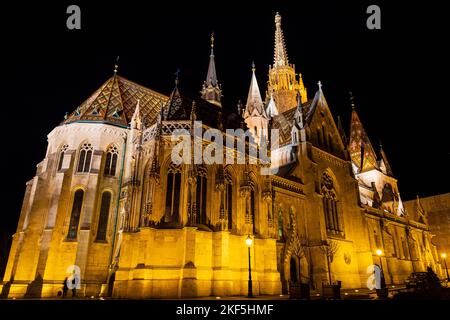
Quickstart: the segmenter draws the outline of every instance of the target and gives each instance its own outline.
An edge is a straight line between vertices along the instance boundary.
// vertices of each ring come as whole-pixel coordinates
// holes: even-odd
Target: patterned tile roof
[[[138,98],[140,102],[141,113],[143,116],[145,126],[155,122],[161,106],[167,103],[168,97],[130,81],[120,76],[114,75],[106,81],[106,82],[63,121],[64,124],[75,122],[102,122],[127,127],[133,115]]]

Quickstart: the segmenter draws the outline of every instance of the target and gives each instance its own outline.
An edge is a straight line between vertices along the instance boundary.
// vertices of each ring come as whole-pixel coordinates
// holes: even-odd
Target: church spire
[[[278,109],[279,113],[283,113],[288,110],[295,108],[297,105],[297,93],[299,92],[301,96],[301,103],[307,103],[307,91],[304,85],[302,77],[299,72],[298,77],[295,71],[295,65],[289,63],[283,32],[281,26],[281,17],[279,13],[276,13],[275,18],[275,34],[274,57],[274,64],[269,67],[269,74],[268,91],[272,93],[275,102]]]
[[[282,66],[286,66],[289,65],[288,60],[287,51],[285,45],[284,37],[283,32],[281,28],[281,17],[279,13],[277,12],[275,16],[275,22],[276,28],[275,35],[275,39],[274,62],[274,67]]]
[[[258,116],[263,116],[267,117],[264,109],[262,100],[261,95],[257,81],[255,73],[255,65],[253,61],[252,66],[252,75],[251,82],[248,95],[246,106],[244,113],[244,119],[253,116],[257,117]]]
[[[263,141],[268,138],[268,124],[270,119],[267,115],[264,107],[256,77],[255,72],[255,65],[256,64],[252,63],[252,77],[250,86],[246,105],[243,117],[255,141],[259,144]]]
[[[214,33],[212,33],[210,38],[211,42],[211,48],[209,64],[208,69],[207,76],[202,88],[201,93],[203,99],[207,101],[216,105],[221,106],[221,98],[222,94],[220,86],[218,82],[215,64],[214,45]]]
[[[374,169],[378,169],[377,160],[376,162],[377,157],[367,134],[357,113],[354,106],[354,99],[351,95],[351,104],[353,109],[351,117],[349,148],[351,159],[355,165],[358,169],[358,173],[368,171]]]

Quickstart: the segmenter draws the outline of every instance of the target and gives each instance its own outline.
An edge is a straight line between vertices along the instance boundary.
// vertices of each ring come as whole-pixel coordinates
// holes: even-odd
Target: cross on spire
[[[350,103],[353,111],[355,108],[354,97],[352,92],[351,91],[349,92],[350,98]]]
[[[117,56],[116,59],[114,67],[114,75],[116,75],[119,67],[119,56]]]
[[[178,85],[179,83],[179,75],[181,72],[179,68],[178,67],[175,73],[174,72],[175,76],[175,84]]]

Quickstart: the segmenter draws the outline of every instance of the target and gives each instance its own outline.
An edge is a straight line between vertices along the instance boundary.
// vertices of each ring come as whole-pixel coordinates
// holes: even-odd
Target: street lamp
[[[380,282],[380,289],[384,289],[386,284],[385,285],[384,270],[383,272],[382,257],[383,251],[381,249],[377,249],[376,252],[376,254],[379,258],[381,272],[380,277],[381,277]]]
[[[446,262],[446,257],[447,257],[446,253],[442,253],[441,256],[443,258],[444,264],[445,270],[446,268],[447,281],[450,282],[450,278],[449,273]]]
[[[248,264],[249,262],[248,269],[249,276],[248,279],[248,298],[253,298],[252,286],[251,267],[251,255],[250,251],[252,244],[253,241],[249,234],[245,242],[248,248]]]

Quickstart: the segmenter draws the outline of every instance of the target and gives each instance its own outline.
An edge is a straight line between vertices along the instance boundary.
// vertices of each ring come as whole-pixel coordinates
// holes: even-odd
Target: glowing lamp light
[[[253,242],[250,236],[248,236],[246,240],[247,241],[245,241],[247,246],[250,247],[252,246],[252,242]]]
[[[441,256],[444,260],[447,256],[446,253],[442,253]]]
[[[377,249],[376,251],[376,255],[381,256],[383,253],[384,252],[380,249]]]

